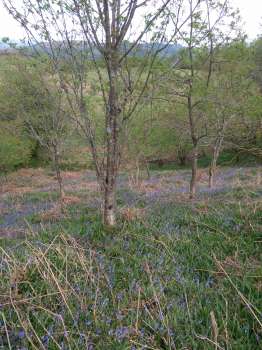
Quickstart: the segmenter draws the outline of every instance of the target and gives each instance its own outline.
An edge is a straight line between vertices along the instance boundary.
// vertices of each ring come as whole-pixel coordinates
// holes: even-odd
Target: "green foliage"
[[[41,145],[48,157],[53,157],[54,146],[60,155],[62,152],[62,145],[68,133],[68,115],[66,102],[58,83],[52,71],[52,66],[44,60],[13,55],[8,62],[3,60],[3,69],[0,76],[1,81],[0,98],[0,112],[7,121],[13,120],[21,125],[19,131],[23,133],[29,139],[33,140]]]
[[[15,168],[28,165],[30,163],[34,147],[34,143],[27,138],[23,137],[16,136],[0,131],[0,171],[5,171],[14,170]]]
[[[252,47],[253,49],[254,70],[254,78],[257,82],[260,88],[261,93],[262,91],[262,37],[260,37],[254,42]]]
[[[223,118],[227,119],[234,115],[226,133],[225,144],[229,144],[229,149],[242,147],[258,155],[261,142],[261,130],[259,126],[261,114],[261,96],[257,82],[253,77],[259,54],[257,49],[259,41],[250,47],[242,40],[222,46],[216,51],[213,76],[208,93],[205,84],[208,67],[205,61],[207,50],[204,46],[194,49],[195,74],[193,88],[193,101],[203,101],[195,107],[199,135],[205,134],[207,126],[208,136],[201,142],[200,147],[205,147],[206,153],[210,153],[212,143],[220,124],[218,120]],[[123,164],[150,161],[160,159],[174,161],[178,164],[185,164],[189,162],[192,147],[190,137],[187,118],[186,101],[182,95],[187,93],[187,86],[186,81],[191,77],[188,68],[188,55],[186,49],[182,49],[175,58],[156,60],[145,94],[138,105],[132,118],[124,130],[121,140],[123,147]],[[42,138],[47,141],[60,135],[66,136],[67,140],[63,141],[62,154],[63,158],[62,165],[65,169],[92,167],[92,159],[85,140],[79,137],[68,122],[65,128],[60,128],[60,134],[52,130],[52,114],[58,100],[54,85],[56,79],[52,74],[47,58],[31,59],[15,55],[0,57],[2,67],[1,74],[0,103],[0,111],[1,119],[12,121],[20,120],[20,133],[26,131],[24,120],[29,120]],[[86,62],[90,82],[85,98],[95,132],[98,149],[103,157],[104,127],[103,119],[104,115],[103,101],[98,79],[95,71],[90,70],[90,64]],[[131,78],[135,81],[140,73],[137,67],[147,63],[146,59],[142,57],[130,57],[129,61]],[[49,162],[49,155],[43,147],[42,152],[38,151],[36,155]],[[98,61],[101,70],[102,80],[106,80],[103,62]],[[63,74],[70,74],[70,67],[65,60]],[[54,93],[52,99],[45,91],[45,84]],[[181,59],[178,68],[171,69],[174,60]],[[29,131],[27,138],[32,137]],[[42,157],[43,149],[46,156]]]

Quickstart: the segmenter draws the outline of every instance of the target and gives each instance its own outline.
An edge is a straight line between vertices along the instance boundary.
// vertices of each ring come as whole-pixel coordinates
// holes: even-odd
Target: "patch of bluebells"
[[[102,329],[100,328],[96,328],[96,335],[100,336],[102,333]]]
[[[222,227],[226,229],[226,228],[229,229],[230,229],[235,226],[235,222],[233,217],[224,217],[224,219],[222,223]]]
[[[153,278],[153,282],[155,289],[159,290],[158,291],[158,292],[163,293],[164,293],[164,287],[159,276],[157,276]]]
[[[116,299],[119,301],[123,300],[124,296],[124,292],[119,292],[118,294],[117,292]]]
[[[74,327],[77,327],[79,322],[80,313],[78,312],[77,311],[75,318],[74,316],[74,320],[73,323]]]
[[[125,250],[129,250],[130,246],[130,243],[128,239],[124,239],[123,242],[123,249]]]
[[[212,288],[215,282],[215,280],[213,276],[208,276],[205,286],[208,288]]]
[[[166,235],[181,234],[181,229],[180,225],[174,223],[169,221],[168,223],[168,221],[160,228],[161,233],[166,234]]]
[[[180,283],[184,283],[185,282],[185,278],[183,277],[183,273],[182,269],[178,264],[175,269],[175,280]]]
[[[181,309],[185,310],[187,306],[186,300],[185,297],[181,297],[177,302],[177,307],[178,305]]]
[[[89,319],[86,319],[85,321],[85,325],[88,327],[90,327],[92,325],[93,321]]]
[[[107,317],[105,323],[107,324],[105,325],[109,325],[108,326],[112,324],[112,322],[113,322],[111,318]]]
[[[130,332],[130,329],[127,327],[120,327],[116,328],[116,329],[114,333],[115,338],[119,341],[121,341],[129,336]]]
[[[163,195],[163,191],[160,189],[153,191],[146,194],[145,196],[148,204],[158,201],[159,201],[159,200]]]
[[[116,313],[116,318],[118,321],[122,321],[123,320],[125,316],[119,311]]]
[[[135,279],[133,279],[130,284],[129,287],[129,292],[131,292],[135,294],[137,294],[141,288],[139,281],[138,281]]]
[[[194,283],[198,286],[200,285],[200,278],[198,274],[195,274],[193,278]]]
[[[110,288],[113,289],[113,288],[115,284],[115,267],[114,265],[109,263],[107,266],[107,273],[109,281],[109,283],[108,283]]]
[[[49,348],[48,347],[50,336],[47,334],[41,337],[42,344],[43,344],[45,348]]]
[[[18,338],[22,340],[23,339],[24,339],[26,335],[24,330],[20,330],[18,333]]]

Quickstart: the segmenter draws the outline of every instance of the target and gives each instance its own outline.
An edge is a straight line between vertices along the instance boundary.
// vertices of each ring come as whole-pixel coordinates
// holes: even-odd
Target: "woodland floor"
[[[120,175],[119,179],[118,202],[121,212],[129,211],[134,213],[151,211],[160,206],[169,202],[187,202],[194,207],[201,205],[208,206],[209,201],[218,197],[218,200],[227,193],[239,188],[254,187],[262,197],[262,192],[259,188],[262,182],[261,168],[245,168],[236,167],[232,168],[218,168],[213,189],[208,188],[208,173],[207,169],[201,169],[199,176],[198,195],[193,202],[188,200],[190,170],[166,171],[153,171],[150,179],[143,179],[137,184],[134,179],[135,175]],[[3,178],[0,190],[0,237],[19,237],[29,233],[33,226],[35,231],[37,224],[54,221],[57,214],[57,184],[54,176],[51,171],[39,167],[39,169],[22,169]],[[67,171],[63,173],[65,191],[67,195],[65,199],[65,207],[80,203],[88,209],[101,208],[102,203],[98,191],[97,183],[93,172],[80,171],[72,172]]]
[[[194,201],[189,200],[188,191],[190,175],[190,170],[152,171],[151,179],[141,178],[138,184],[132,174],[120,174],[117,198],[119,211],[118,226],[114,231],[106,231],[102,224],[100,210],[102,204],[94,174],[90,171],[63,172],[66,195],[64,213],[60,214],[57,203],[56,181],[52,172],[47,169],[22,169],[1,178],[0,203],[0,349],[97,350],[179,349],[254,350],[262,347],[262,168],[258,167],[226,167],[218,169],[213,190],[208,188],[208,169],[200,169],[198,195]]]

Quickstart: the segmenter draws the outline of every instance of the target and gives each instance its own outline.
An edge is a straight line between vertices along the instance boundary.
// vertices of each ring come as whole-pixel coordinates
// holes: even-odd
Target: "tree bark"
[[[115,121],[116,115],[113,116],[109,116],[108,126],[107,131],[107,149],[106,170],[106,174],[104,186],[104,224],[107,226],[112,227],[116,225],[116,185],[118,168],[117,139],[115,127]]]
[[[193,95],[194,70],[193,59],[193,46],[192,42],[193,38],[193,19],[192,0],[190,3],[190,39],[189,43],[188,50],[190,65],[190,71],[189,88],[187,100],[188,113],[190,129],[191,136],[193,147],[192,157],[191,172],[190,191],[189,198],[192,199],[195,197],[196,191],[197,176],[198,150],[197,148],[199,139],[196,136],[196,126],[195,119],[193,113],[193,103],[192,99]]]
[[[116,224],[116,188],[115,183],[111,182],[110,186],[106,186],[105,190],[104,203],[104,224],[109,227],[114,227]]]
[[[150,180],[151,178],[150,169],[147,159],[145,162],[145,166],[147,175],[147,179]]]
[[[114,227],[116,224],[116,185],[120,155],[118,141],[119,143],[119,118],[121,111],[119,104],[118,91],[118,79],[119,65],[117,51],[109,47],[109,53],[107,61],[107,70],[110,84],[108,102],[108,108],[106,118],[106,146],[107,150],[106,165],[106,172],[104,188],[104,224],[109,227]]]
[[[197,180],[198,162],[198,155],[197,146],[195,146],[193,150],[192,157],[192,161],[191,172],[192,172],[191,176],[190,187],[190,199],[192,199],[195,197],[196,191]]]
[[[214,150],[212,159],[209,170],[209,188],[213,188],[214,180],[214,176],[215,174],[217,161],[219,152],[217,150],[215,146],[214,149]]]
[[[213,150],[213,154],[212,159],[209,170],[209,188],[213,188],[214,181],[214,177],[216,170],[217,162],[221,149],[223,141],[223,136],[219,135],[219,136],[216,141]]]
[[[136,177],[135,175],[136,186],[139,186],[140,180],[140,162],[138,157],[136,160]]]
[[[186,164],[186,156],[182,155],[184,156],[180,155],[179,158],[179,162],[180,166],[185,166]]]
[[[209,188],[213,188],[214,173],[215,173],[216,164],[212,161],[212,162],[209,169]]]
[[[63,181],[61,173],[60,164],[60,157],[56,146],[53,146],[54,150],[53,161],[56,174],[56,178],[58,183],[59,195],[59,204],[61,212],[65,211],[64,210],[64,204],[63,202],[65,194],[64,193],[63,185]]]
[[[117,178],[119,157],[118,156],[117,134],[116,125],[116,120],[117,115],[112,115],[114,116],[109,116],[107,132],[107,149],[106,170],[106,174],[104,186],[104,224],[107,226],[112,227],[116,225],[116,184]]]

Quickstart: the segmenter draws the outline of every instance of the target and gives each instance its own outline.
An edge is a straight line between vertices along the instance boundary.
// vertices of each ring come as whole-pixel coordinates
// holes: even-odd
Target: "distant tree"
[[[211,81],[214,77],[214,55],[218,48],[231,39],[228,34],[232,29],[232,36],[237,19],[237,12],[232,11],[229,5],[229,1],[197,0],[189,0],[190,16],[189,27],[183,31],[179,31],[184,44],[184,48],[180,54],[180,64],[181,70],[177,71],[177,76],[175,85],[173,91],[173,95],[177,97],[177,103],[181,103],[185,106],[188,122],[188,129],[190,133],[192,146],[191,159],[191,166],[192,172],[190,184],[190,198],[194,198],[196,193],[199,150],[199,146],[202,139],[207,137],[208,114],[207,105],[207,98],[210,87]],[[231,19],[230,26],[226,23]]]
[[[216,171],[217,162],[224,145],[230,137],[238,132],[234,127],[236,120],[240,119],[247,102],[247,96],[252,83],[248,75],[250,67],[249,62],[249,49],[243,39],[220,47],[214,56],[214,72],[206,100],[208,108],[208,142],[212,149],[209,171],[209,187],[212,188]]]
[[[2,77],[2,87],[0,95],[1,105],[2,110],[4,110],[6,115],[10,114],[22,123],[25,131],[30,138],[40,144],[46,150],[51,159],[56,175],[59,191],[59,201],[61,210],[63,211],[63,200],[64,196],[63,183],[61,172],[61,157],[64,143],[68,134],[68,120],[69,122],[68,108],[62,91],[56,80],[52,75],[51,67],[45,61],[44,63],[37,60],[15,56],[6,68]]]
[[[253,53],[253,61],[254,65],[253,72],[253,77],[254,79],[257,83],[259,87],[261,93],[262,95],[262,36],[261,36],[256,40],[254,41],[251,47],[252,47]]]
[[[231,104],[231,112],[228,110],[227,118],[234,109],[235,117],[231,119],[226,131],[224,141],[225,146],[236,153],[236,160],[241,154],[253,156],[258,159],[261,157],[262,104],[262,98],[261,89],[259,83],[259,70],[255,56],[254,43],[250,44],[246,43],[244,39],[226,46],[220,50],[218,57],[216,59],[218,63],[218,69],[217,80],[224,83],[224,96],[221,100],[222,104],[228,109]]]

